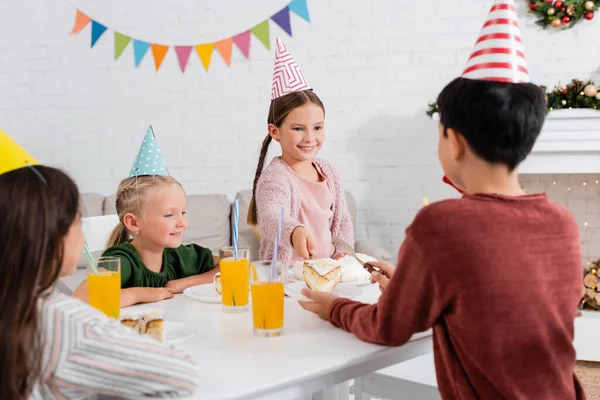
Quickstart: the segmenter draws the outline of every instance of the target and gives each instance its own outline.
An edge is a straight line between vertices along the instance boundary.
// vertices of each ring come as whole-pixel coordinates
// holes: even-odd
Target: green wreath
[[[579,108],[600,110],[600,93],[593,81],[586,81],[574,79],[564,87],[560,84],[550,91],[544,86],[539,86],[546,92],[547,98],[548,110],[551,111],[561,109],[570,109]],[[438,105],[434,102],[429,102],[429,106],[426,112],[429,117],[433,117],[438,111]]]
[[[593,19],[596,12],[600,5],[600,0],[546,0],[540,1],[532,0],[528,0],[530,13],[536,15],[537,19],[536,23],[545,29],[549,26],[555,28],[570,29],[576,24],[584,19],[589,20]]]

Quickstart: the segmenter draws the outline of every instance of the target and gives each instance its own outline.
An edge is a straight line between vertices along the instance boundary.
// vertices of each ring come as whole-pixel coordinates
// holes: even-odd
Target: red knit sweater
[[[406,343],[413,334],[433,327],[434,353],[439,390],[444,399],[555,399],[565,400],[586,398],[574,373],[575,353],[572,343],[577,305],[580,297],[582,269],[578,228],[571,214],[560,206],[549,202],[545,194],[516,197],[485,195],[468,195],[461,199],[447,200],[424,207],[407,230],[400,252],[397,268],[389,285],[375,305],[367,305],[345,299],[338,299],[331,305],[329,318],[332,324],[353,333],[360,339],[378,344],[397,346]]]

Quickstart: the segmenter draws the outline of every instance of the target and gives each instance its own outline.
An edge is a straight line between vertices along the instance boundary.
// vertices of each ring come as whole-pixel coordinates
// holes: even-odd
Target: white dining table
[[[328,400],[348,398],[347,387],[343,385],[350,380],[431,352],[431,331],[414,335],[408,343],[400,347],[385,347],[362,342],[352,335],[334,327],[329,323],[302,309],[296,301],[290,298],[285,299],[284,333],[281,337],[260,338],[253,334],[251,311],[238,314],[229,314],[222,312],[220,304],[203,303],[182,294],[161,302],[130,307],[131,309],[158,308],[163,309],[166,325],[171,321],[182,322],[196,327],[198,332],[193,336],[174,344],[189,353],[195,360],[202,371],[200,387],[191,399],[213,400],[274,399],[280,400],[309,398],[313,393],[318,400]],[[373,285],[362,286],[363,294],[355,300],[374,303],[380,294],[378,288]]]

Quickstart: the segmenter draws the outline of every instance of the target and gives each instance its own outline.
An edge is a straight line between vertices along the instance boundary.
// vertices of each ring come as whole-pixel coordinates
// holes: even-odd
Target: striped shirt
[[[42,364],[42,380],[33,388],[32,399],[85,399],[104,396],[132,398],[149,397],[179,397],[191,394],[197,387],[199,374],[199,370],[190,357],[186,354],[146,336],[141,335],[113,320],[86,304],[63,294],[54,292],[40,304],[44,345]]]

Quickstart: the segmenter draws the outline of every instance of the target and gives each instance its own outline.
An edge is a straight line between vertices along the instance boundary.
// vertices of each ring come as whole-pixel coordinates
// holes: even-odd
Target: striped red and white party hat
[[[462,75],[463,78],[478,80],[493,81],[513,83],[529,83],[530,79],[519,27],[514,0],[495,0],[477,41],[473,52],[468,61],[467,66]]]
[[[312,89],[301,70],[292,56],[281,40],[277,37],[276,42],[276,56],[273,75],[271,101],[290,93],[311,89]]]

